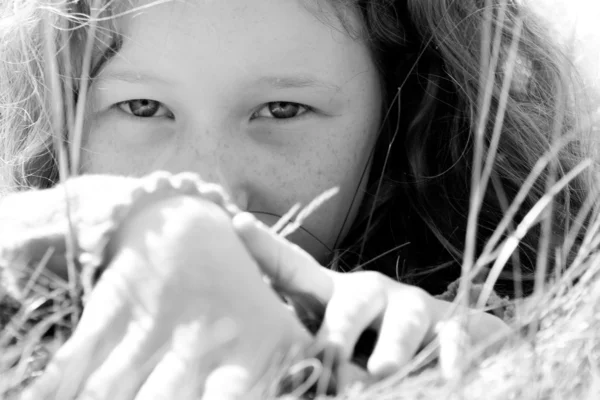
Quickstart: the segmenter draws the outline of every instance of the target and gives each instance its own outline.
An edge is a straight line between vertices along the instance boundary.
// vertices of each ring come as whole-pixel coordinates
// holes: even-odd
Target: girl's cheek
[[[128,121],[124,118],[116,118],[107,116],[90,121],[85,130],[82,149],[83,172],[92,173],[112,173],[138,175],[142,175],[157,169],[164,169],[170,158],[176,157],[176,149],[175,136],[173,130],[158,126],[150,126],[146,128],[140,124]]]
[[[82,173],[109,174],[129,175],[140,176],[151,171],[152,156],[152,152],[146,151],[130,151],[122,146],[114,145],[116,142],[109,140],[93,141],[89,146],[84,147],[81,158],[82,162]]]

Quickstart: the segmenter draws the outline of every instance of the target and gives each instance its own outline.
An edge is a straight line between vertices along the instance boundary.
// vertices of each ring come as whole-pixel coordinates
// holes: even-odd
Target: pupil
[[[275,102],[277,103],[272,103],[270,107],[270,111],[275,118],[283,119],[287,118],[291,118],[295,116],[298,112],[298,105],[293,103],[281,102]]]
[[[137,116],[147,117],[151,117],[157,112],[158,108],[158,102],[146,99],[138,99],[140,100],[135,100],[131,102],[130,107],[132,113]]]

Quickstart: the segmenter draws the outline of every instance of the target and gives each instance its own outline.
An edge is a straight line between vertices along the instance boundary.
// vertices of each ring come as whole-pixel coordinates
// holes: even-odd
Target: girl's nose
[[[244,172],[253,167],[243,160],[243,152],[238,151],[240,144],[235,141],[241,136],[219,124],[212,124],[212,127],[208,127],[204,124],[198,124],[183,135],[179,154],[175,163],[179,164],[176,168],[182,171],[196,172],[205,181],[222,185],[233,201],[242,211],[248,209],[249,195],[247,190],[248,184],[245,177],[249,176]]]

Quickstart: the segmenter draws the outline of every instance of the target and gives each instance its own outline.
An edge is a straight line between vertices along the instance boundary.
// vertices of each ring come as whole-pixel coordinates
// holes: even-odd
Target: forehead
[[[244,69],[270,61],[276,63],[276,59],[266,60],[265,57],[275,56],[278,60],[285,59],[288,64],[304,64],[308,58],[320,57],[322,67],[332,67],[331,63],[335,60],[350,62],[353,55],[365,58],[366,47],[347,33],[347,22],[352,19],[345,13],[343,21],[339,16],[338,11],[327,2],[312,0],[196,0],[174,1],[159,4],[155,1],[140,0],[128,2],[126,13],[117,20],[118,30],[123,36],[123,46],[120,52],[134,58],[138,54],[152,52],[155,59],[173,62],[181,56],[181,49],[185,47],[186,61],[195,61],[205,64],[219,62],[218,56],[226,63],[243,55]]]
[[[354,1],[344,0],[226,0],[125,0],[117,2],[110,1],[104,8],[112,10],[111,14],[117,15],[128,14],[138,15],[143,12],[158,6],[169,4],[168,8],[178,7],[189,10],[193,8],[206,11],[219,9],[227,13],[229,12],[249,14],[248,11],[252,11],[256,14],[268,15],[275,14],[283,16],[300,11],[304,13],[308,12],[321,21],[333,26],[337,29],[344,28],[358,29],[361,24],[356,16]]]

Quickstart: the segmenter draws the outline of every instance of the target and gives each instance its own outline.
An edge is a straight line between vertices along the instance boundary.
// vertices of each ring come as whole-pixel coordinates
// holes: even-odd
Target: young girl
[[[167,398],[206,394],[218,368],[236,366],[242,393],[255,383],[276,352],[295,343],[308,347],[313,341],[260,277],[258,267],[282,294],[314,299],[324,315],[314,342],[336,348],[339,365],[351,361],[358,338],[370,328],[379,335],[364,367],[374,378],[386,377],[406,365],[418,349],[435,339],[435,327],[453,311],[452,303],[434,298],[470,269],[538,161],[553,150],[552,162],[533,182],[512,221],[517,225],[552,183],[572,171],[588,155],[586,105],[572,66],[552,39],[543,22],[522,3],[510,1],[315,0],[137,1],[119,2],[96,0],[59,3],[3,1],[1,26],[0,109],[3,165],[1,186],[4,193],[53,187],[64,175],[59,158],[75,173],[143,176],[155,170],[198,173],[204,181],[221,184],[229,197],[218,196],[220,208],[198,195],[151,196],[160,189],[146,190],[148,199],[117,230],[100,263],[111,264],[90,296],[79,327],[35,388],[31,398],[155,398],[157,390]],[[582,172],[557,196],[544,224],[530,230],[497,280],[495,290],[506,295],[531,294],[534,269],[541,256],[551,265],[560,261],[555,252],[590,191],[591,179]],[[297,203],[305,205],[334,186],[339,190],[306,218],[288,242],[267,229]],[[227,316],[241,333],[233,349],[211,354],[203,318],[213,322]],[[505,328],[500,319],[482,312],[469,320],[468,332],[477,342]],[[181,177],[154,178],[178,192]],[[538,253],[539,237],[550,238],[551,247]],[[97,186],[101,193],[121,186],[107,183]],[[278,339],[264,349],[264,335]],[[211,260],[199,268],[188,267],[199,260]],[[198,310],[188,304],[211,304]],[[480,163],[492,154],[494,163]]]

